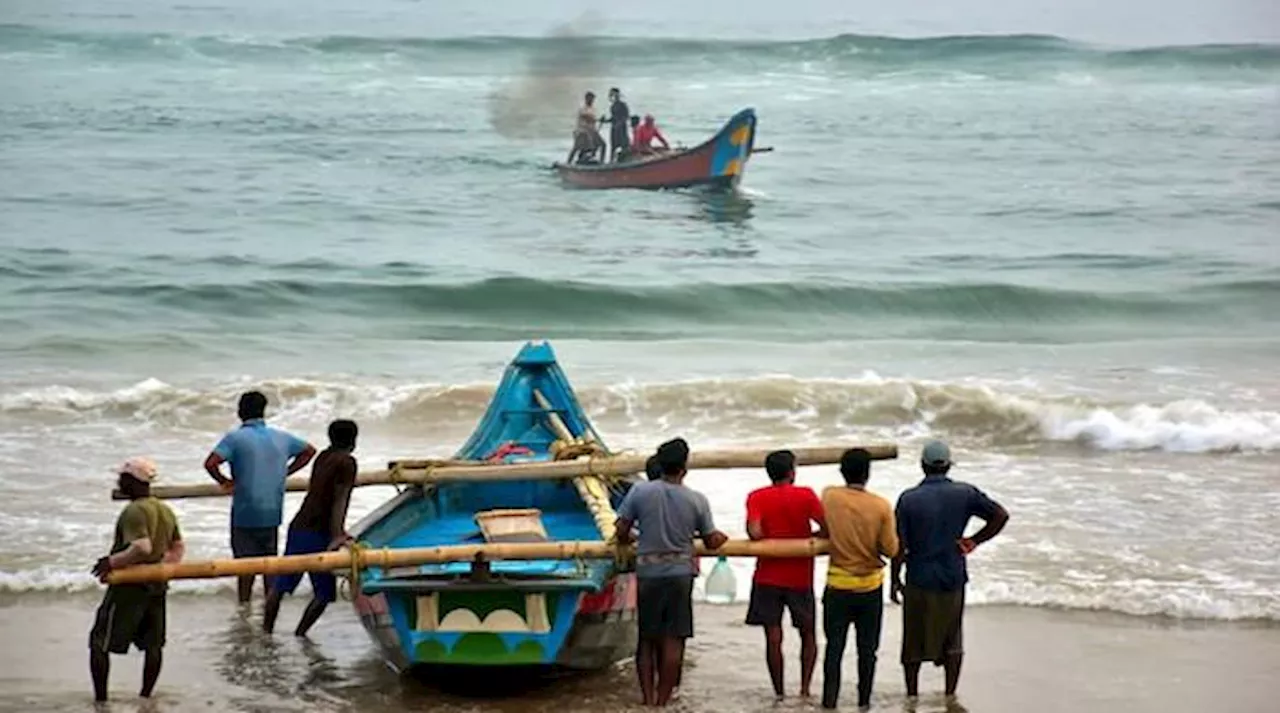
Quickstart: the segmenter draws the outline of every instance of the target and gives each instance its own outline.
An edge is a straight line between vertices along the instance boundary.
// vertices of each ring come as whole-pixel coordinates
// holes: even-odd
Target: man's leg
[[[789,604],[794,625],[798,630],[801,641],[801,697],[808,699],[811,695],[811,683],[817,659],[816,626],[816,603],[811,589],[793,595]]]
[[[251,600],[253,584],[255,579],[254,575],[238,576],[237,583],[238,600],[240,604],[248,604]]]
[[[782,646],[783,638],[783,626],[779,625],[766,626],[764,630],[766,642],[766,664],[774,690],[776,698],[781,699],[785,696],[784,675],[784,666]]]
[[[638,641],[636,657],[636,668],[642,696],[643,705],[648,706],[654,705],[656,698],[655,676],[657,671],[657,649],[655,639],[643,636]]]
[[[162,667],[163,657],[163,647],[153,647],[145,650],[145,657],[141,690],[139,695],[143,698],[150,698],[158,679]]]
[[[265,602],[263,618],[263,631],[268,634],[273,633],[274,628],[279,612],[283,597],[283,593],[277,587],[269,587]]]
[[[877,660],[877,652],[881,635],[883,608],[883,595],[880,587],[873,592],[858,595],[860,600],[855,616],[857,658],[858,662],[858,707],[869,707]]]
[[[308,605],[295,630],[295,635],[301,637],[305,636],[310,628],[314,625],[324,612],[329,602],[315,596]]]
[[[947,696],[955,696],[960,676],[963,658],[963,654],[948,654],[944,662],[945,676],[945,692]]]
[[[675,686],[681,664],[680,655],[681,641],[678,637],[666,636],[659,641],[660,650],[658,680],[655,705],[662,707],[668,704]]]
[[[824,658],[824,673],[822,707],[828,709],[836,709],[840,689],[842,660],[847,641],[847,635],[850,622],[844,595],[840,592],[828,588],[824,594],[823,626],[826,639],[826,646]]]
[[[910,661],[912,662],[902,664],[902,679],[907,687],[907,695],[914,698],[920,694],[920,661]]]
[[[90,648],[90,668],[94,691],[95,701],[104,702],[108,700],[108,682],[110,665],[109,656],[106,649]]]

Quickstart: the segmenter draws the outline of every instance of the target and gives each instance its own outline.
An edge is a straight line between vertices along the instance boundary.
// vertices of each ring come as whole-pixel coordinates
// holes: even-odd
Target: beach
[[[121,503],[108,499],[119,462],[137,455],[156,460],[163,484],[209,483],[200,464],[236,421],[235,400],[248,388],[268,395],[268,421],[322,446],[331,419],[356,419],[363,470],[400,458],[451,457],[474,430],[508,362],[528,340],[547,340],[607,448],[637,454],[679,435],[697,449],[897,443],[901,458],[875,464],[869,487],[892,501],[919,480],[922,444],[944,438],[956,457],[954,477],[976,484],[1010,511],[1010,525],[974,557],[962,702],[972,711],[1260,711],[1273,709],[1280,663],[1280,406],[1279,98],[1280,38],[1262,10],[1223,5],[1205,17],[1130,0],[1090,8],[1032,0],[1015,7],[968,0],[965,11],[806,0],[773,7],[667,0],[610,9],[575,0],[471,6],[391,0],[323,0],[304,13],[283,0],[10,2],[0,10],[0,531],[0,710],[84,710],[90,699],[84,644],[100,587],[87,572],[108,548]],[[635,701],[630,667],[487,699],[390,676],[347,607],[334,607],[306,646],[283,634],[267,642],[235,607],[227,580],[175,582],[161,710],[624,710]],[[761,147],[732,193],[566,190],[548,167],[565,156],[581,94],[616,86],[674,142],[696,146],[741,108],[755,108]],[[759,633],[741,626],[742,608],[701,605],[682,710],[772,710]],[[192,560],[228,556],[228,502],[213,498],[173,501]],[[767,479],[750,469],[691,473],[722,530],[743,538],[745,497]],[[876,708],[900,709],[896,608],[888,608]],[[113,709],[132,711],[140,657],[116,659]],[[395,489],[369,486],[353,494],[349,523],[372,513]],[[833,467],[801,468],[798,484],[819,489],[842,482]],[[938,677],[927,671],[920,710],[939,710]],[[753,563],[735,560],[739,601],[746,601]],[[301,499],[286,497],[285,523]]]
[[[401,679],[381,663],[351,612],[335,607],[307,639],[296,639],[283,625],[300,615],[302,601],[290,601],[282,613],[282,632],[270,638],[258,632],[260,602],[247,617],[229,595],[209,601],[201,597],[175,596],[170,599],[166,668],[152,705],[140,704],[135,696],[142,656],[113,659],[111,711],[366,711],[529,712],[640,711],[630,663],[605,672],[529,682],[495,693],[492,677],[482,686],[452,688],[432,680]],[[1129,711],[1133,713],[1212,710],[1224,713],[1258,713],[1269,709],[1280,691],[1274,668],[1280,657],[1280,629],[1268,624],[1190,623],[1098,613],[993,606],[970,609],[966,619],[966,661],[958,703],[970,711],[987,713]],[[0,627],[25,644],[6,646],[0,656],[0,710],[60,713],[90,709],[85,638],[95,602],[87,597],[59,601],[29,596],[6,596],[0,604]],[[817,710],[799,699],[794,631],[787,638],[789,700],[775,706],[763,662],[763,636],[743,624],[744,606],[700,605],[696,612],[696,636],[688,646],[689,665],[675,710],[700,713]],[[900,609],[888,604],[873,704],[876,710],[903,710],[906,700],[896,655],[900,640]],[[918,712],[945,712],[940,671],[924,670]],[[841,709],[853,710],[852,658],[847,661]],[[815,674],[815,691],[820,690],[821,671]]]

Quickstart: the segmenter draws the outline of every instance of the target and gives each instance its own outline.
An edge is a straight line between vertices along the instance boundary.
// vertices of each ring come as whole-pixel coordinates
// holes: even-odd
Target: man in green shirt
[[[109,653],[126,654],[131,643],[146,654],[140,696],[150,698],[161,669],[163,647],[165,643],[167,585],[163,583],[108,585],[89,637],[90,665],[96,701],[106,701],[109,675]],[[175,515],[168,506],[150,494],[150,486],[157,476],[156,464],[147,458],[133,458],[118,468],[118,488],[131,500],[118,517],[111,554],[99,559],[91,571],[102,583],[113,570],[141,564],[176,563],[182,559],[185,549]]]

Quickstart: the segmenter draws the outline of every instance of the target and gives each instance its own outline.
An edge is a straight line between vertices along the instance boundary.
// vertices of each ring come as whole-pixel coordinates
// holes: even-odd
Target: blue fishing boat
[[[389,665],[400,672],[419,666],[603,668],[633,655],[636,638],[634,573],[619,572],[613,560],[497,561],[461,562],[362,571],[352,587],[355,609]],[[520,541],[600,540],[611,536],[614,511],[630,484],[587,476],[570,481],[449,482],[409,487],[357,524],[351,534],[369,548],[408,548]],[[566,445],[608,452],[586,417],[549,344],[527,343],[507,368],[488,407],[471,437],[455,454],[458,459],[504,463],[552,460]]]

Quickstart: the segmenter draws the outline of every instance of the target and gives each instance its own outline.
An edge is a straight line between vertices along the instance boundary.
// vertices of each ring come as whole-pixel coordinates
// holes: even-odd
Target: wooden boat
[[[663,189],[702,186],[717,188],[735,187],[740,181],[753,151],[757,121],[754,109],[748,108],[737,113],[709,140],[694,148],[661,153],[621,163],[591,164],[555,164],[554,168],[566,184],[582,188],[628,188]]]
[[[633,655],[636,640],[635,575],[618,571],[613,561],[536,560],[528,561],[460,562],[361,572],[352,589],[356,612],[389,664],[400,672],[417,666],[456,665],[472,667],[536,666],[600,669]],[[356,525],[351,534],[369,548],[402,548],[475,543],[487,541],[596,540],[611,538],[615,509],[635,476],[609,487],[604,480],[589,476],[570,481],[452,482],[407,488]],[[526,343],[508,367],[486,411],[469,440],[457,451],[456,458],[509,463],[550,460],[572,437],[571,449],[604,449],[548,344]]]

